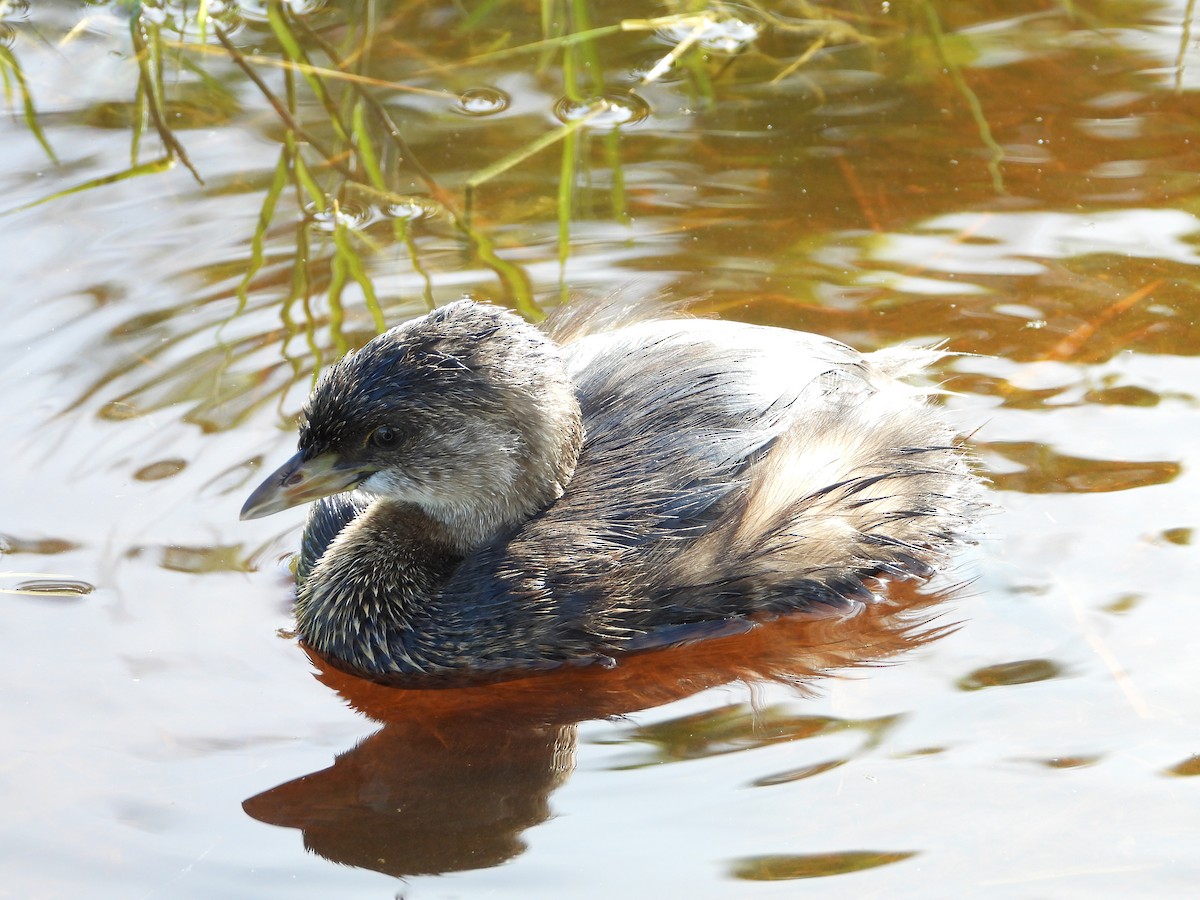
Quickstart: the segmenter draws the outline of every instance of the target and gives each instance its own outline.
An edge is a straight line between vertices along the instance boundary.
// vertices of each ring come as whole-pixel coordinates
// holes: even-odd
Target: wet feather
[[[886,350],[865,356],[831,339],[779,329],[678,317],[647,319],[648,309],[574,311],[549,329],[566,342],[561,346],[505,311],[464,301],[387,333],[339,363],[323,378],[307,407],[300,442],[303,454],[335,453],[379,466],[359,491],[319,499],[311,512],[299,559],[298,628],[308,643],[343,667],[371,676],[508,672],[588,660],[736,631],[755,616],[821,607],[852,608],[873,598],[873,578],[927,577],[971,531],[981,507],[979,483],[968,467],[960,441],[929,399],[932,389],[907,383],[943,355],[935,348]],[[369,450],[370,428],[394,422],[409,442],[389,456]]]

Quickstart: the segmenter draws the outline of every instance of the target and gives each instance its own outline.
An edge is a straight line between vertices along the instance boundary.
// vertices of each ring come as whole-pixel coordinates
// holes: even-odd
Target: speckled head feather
[[[528,370],[550,347],[538,331],[498,308],[460,301],[381,334],[358,351],[351,352],[326,371],[303,409],[298,446],[315,454],[363,438],[375,426],[436,413],[448,404],[467,412],[490,416],[505,412],[504,388],[532,379]],[[512,320],[500,339],[496,335],[505,319]]]
[[[564,372],[559,348],[534,327],[501,308],[461,300],[389,331],[337,362],[320,381],[304,409],[298,447],[310,459],[326,452],[376,470],[361,485],[367,493],[424,506],[435,518],[452,526],[460,550],[467,550],[526,519],[560,495],[573,470],[582,437],[574,389]],[[371,441],[383,428],[389,429],[389,447]]]

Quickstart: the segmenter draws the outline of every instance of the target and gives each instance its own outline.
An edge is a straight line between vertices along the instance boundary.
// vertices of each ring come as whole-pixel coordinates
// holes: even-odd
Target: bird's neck
[[[367,674],[422,674],[431,670],[430,656],[423,647],[428,639],[426,605],[461,559],[444,527],[413,505],[378,499],[339,533],[299,591],[296,606],[297,628],[306,643],[328,658],[350,662]]]
[[[513,424],[479,426],[473,437],[475,445],[489,448],[476,469],[446,477],[440,483],[403,498],[418,504],[423,512],[440,526],[438,531],[449,547],[460,556],[467,556],[519,527],[562,496],[574,472],[584,435],[580,409],[572,385],[564,371],[558,379],[545,379],[542,392],[536,395],[521,393],[509,397]]]

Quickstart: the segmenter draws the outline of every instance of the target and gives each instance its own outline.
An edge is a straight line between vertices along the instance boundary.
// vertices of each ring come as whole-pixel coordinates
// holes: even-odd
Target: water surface
[[[1185,2],[950,2],[723,5],[212,1],[202,28],[193,4],[145,2],[138,20],[119,2],[0,2],[0,58],[13,98],[0,127],[1,409],[0,601],[7,621],[1,746],[5,890],[18,897],[758,897],[1182,895],[1195,887],[1200,819],[1200,664],[1188,644],[1196,627],[1197,409],[1200,62]],[[790,621],[739,639],[632,660],[610,672],[569,672],[494,688],[436,692],[386,691],[325,670],[291,638],[289,559],[304,511],[241,524],[236,511],[264,470],[291,455],[295,416],[316,371],[381,328],[467,293],[538,316],[580,290],[703,296],[703,308],[727,318],[818,331],[867,349],[929,339],[966,353],[941,371],[993,485],[988,537],[940,580],[851,620]]]

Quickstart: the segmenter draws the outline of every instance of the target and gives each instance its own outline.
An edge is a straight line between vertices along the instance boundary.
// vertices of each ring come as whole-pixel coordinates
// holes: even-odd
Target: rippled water
[[[1010,896],[1187,895],[1195,889],[1200,828],[1200,664],[1190,650],[1197,518],[1200,61],[1185,2],[850,3],[818,22],[798,3],[710,6],[687,15],[670,5],[558,3],[213,3],[202,25],[192,3],[148,2],[132,30],[127,3],[0,3],[0,59],[13,99],[0,127],[1,409],[0,598],[9,639],[2,660],[3,891],[19,897],[577,897]],[[740,638],[638,658],[610,672],[569,672],[492,688],[419,692],[368,686],[312,662],[292,638],[288,568],[304,512],[241,524],[236,512],[263,470],[290,455],[295,414],[318,369],[380,328],[467,293],[537,314],[577,290],[704,295],[703,306],[724,317],[819,331],[867,348],[935,338],[969,354],[947,364],[948,404],[973,435],[994,488],[988,537],[941,581],[851,619],[784,622]]]

